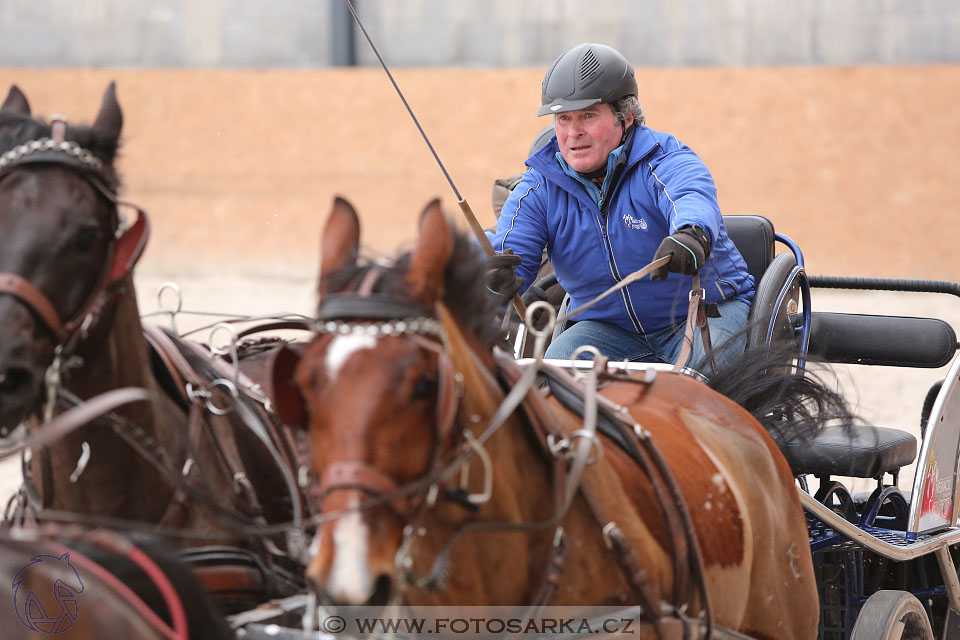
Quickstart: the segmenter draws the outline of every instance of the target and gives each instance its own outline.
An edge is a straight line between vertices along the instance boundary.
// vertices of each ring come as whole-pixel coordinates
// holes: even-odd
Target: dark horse
[[[43,514],[74,512],[91,522],[108,518],[158,525],[167,532],[180,531],[178,545],[189,546],[202,542],[262,549],[265,541],[245,528],[261,522],[288,522],[301,512],[288,444],[250,416],[259,413],[250,396],[241,392],[234,397],[224,380],[247,380],[209,357],[198,345],[180,342],[164,332],[141,325],[131,272],[147,241],[147,214],[135,207],[137,217],[124,224],[120,217],[119,180],[114,165],[123,120],[113,84],[109,85],[93,125],[70,125],[56,116],[49,123],[32,117],[26,96],[14,85],[0,108],[0,356],[0,431],[5,437],[21,422],[33,430],[61,410],[117,388],[136,387],[149,391],[154,401],[126,405],[46,446],[35,449],[24,481],[33,504]]]
[[[470,240],[452,232],[436,201],[424,209],[417,248],[393,263],[358,264],[359,221],[351,205],[338,198],[323,233],[317,333],[296,368],[295,380],[307,411],[315,482],[310,490],[324,516],[307,574],[324,600],[334,605],[378,605],[399,600],[410,606],[638,605],[644,612],[635,637],[682,637],[681,624],[712,624],[760,638],[810,640],[817,634],[818,600],[805,520],[790,469],[770,434],[744,408],[694,378],[667,371],[603,379],[597,402],[609,424],[594,442],[581,417],[535,383],[517,411],[510,403],[534,377],[493,348],[498,338],[494,301],[484,287],[484,261]],[[542,365],[554,389],[590,390],[561,371]],[[788,390],[788,374],[769,372],[768,389]],[[290,392],[280,413],[294,419],[302,408]],[[790,425],[780,423],[778,436],[789,436]],[[802,386],[807,394],[818,390],[808,380]],[[583,477],[572,483],[579,463]],[[587,441],[589,460],[580,450]]]
[[[13,595],[0,610],[0,619],[6,640],[33,639],[45,634],[65,639],[115,638],[135,638],[143,640],[225,640],[235,637],[208,595],[189,568],[168,549],[143,536],[124,537],[101,529],[73,536],[53,536],[23,531],[0,534],[0,578]]]

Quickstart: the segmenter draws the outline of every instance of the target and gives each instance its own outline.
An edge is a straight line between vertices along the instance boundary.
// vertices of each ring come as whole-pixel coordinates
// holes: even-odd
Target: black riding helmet
[[[576,46],[561,54],[552,64],[545,75],[542,86],[542,105],[538,112],[539,116],[583,109],[598,103],[610,103],[629,95],[638,95],[638,87],[633,68],[622,54],[608,46],[592,43],[586,43]]]

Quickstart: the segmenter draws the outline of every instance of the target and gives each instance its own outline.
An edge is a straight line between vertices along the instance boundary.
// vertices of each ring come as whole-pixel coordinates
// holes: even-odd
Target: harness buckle
[[[65,141],[65,136],[67,121],[67,117],[60,114],[54,114],[50,116],[51,132],[51,139],[58,144]]]
[[[557,458],[569,455],[570,442],[566,437],[558,436],[552,433],[547,435],[546,439],[548,448],[552,455]]]

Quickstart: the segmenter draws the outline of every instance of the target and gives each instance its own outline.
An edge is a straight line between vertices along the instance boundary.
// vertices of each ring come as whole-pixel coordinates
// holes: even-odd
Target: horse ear
[[[325,280],[332,272],[356,263],[359,250],[360,224],[356,211],[348,201],[341,197],[337,196],[330,214],[327,219],[321,238],[320,294],[325,293]]]
[[[409,268],[406,275],[406,281],[414,300],[428,307],[432,307],[440,298],[442,291],[445,271],[453,251],[453,241],[452,230],[441,208],[439,199],[435,199],[426,206],[421,215],[418,244],[411,257]]]
[[[114,142],[119,139],[123,121],[122,113],[116,95],[116,82],[111,82],[104,93],[101,104],[100,109],[92,127],[97,133]]]
[[[31,116],[31,110],[29,104],[25,95],[15,83],[10,88],[7,96],[0,108],[0,112],[14,113],[26,116]]]
[[[267,394],[278,417],[285,424],[292,427],[306,427],[306,408],[304,399],[295,381],[295,373],[301,359],[301,353],[297,351],[290,345],[284,345],[273,353],[270,357],[268,368],[269,373]]]

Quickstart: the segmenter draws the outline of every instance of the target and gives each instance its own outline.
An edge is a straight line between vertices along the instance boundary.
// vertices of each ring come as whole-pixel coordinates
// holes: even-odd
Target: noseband
[[[70,318],[62,318],[49,298],[36,286],[18,274],[10,272],[0,272],[0,293],[14,296],[31,311],[54,337],[61,351],[71,351],[81,334],[86,334],[115,294],[116,284],[129,274],[143,252],[149,233],[149,220],[146,212],[140,207],[118,200],[116,191],[107,185],[102,162],[91,153],[74,142],[65,140],[66,122],[62,117],[53,116],[50,138],[41,138],[23,143],[0,155],[0,180],[25,165],[40,164],[65,166],[75,170],[111,204],[109,228],[115,234],[108,245],[107,258],[95,285],[86,300]],[[117,208],[121,205],[129,206],[137,212],[137,221],[121,232]]]
[[[319,334],[329,334],[334,336],[361,335],[375,337],[402,337],[437,355],[439,372],[433,452],[427,475],[433,473],[439,464],[442,447],[452,429],[459,407],[459,383],[450,358],[445,349],[447,338],[445,330],[431,311],[406,301],[370,296],[368,287],[362,286],[358,293],[325,295],[319,306],[315,331]],[[310,495],[318,509],[329,494],[341,490],[358,490],[388,505],[401,519],[409,520],[410,512],[423,504],[424,492],[413,495],[405,495],[397,481],[362,460],[335,462],[328,466],[319,483],[311,488]]]

